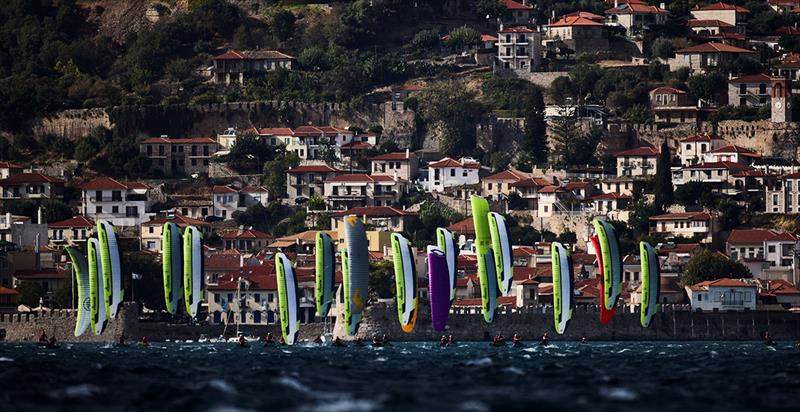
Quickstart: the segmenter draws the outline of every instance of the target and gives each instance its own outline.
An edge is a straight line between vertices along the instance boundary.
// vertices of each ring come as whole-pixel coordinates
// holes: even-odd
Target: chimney
[[[614,0],[614,8],[618,8],[619,4],[618,5],[618,0]]]
[[[42,209],[40,206],[37,211],[37,224],[42,224],[43,222],[43,218]]]
[[[405,156],[407,160],[408,159],[410,158],[410,150],[408,147],[405,152]]]

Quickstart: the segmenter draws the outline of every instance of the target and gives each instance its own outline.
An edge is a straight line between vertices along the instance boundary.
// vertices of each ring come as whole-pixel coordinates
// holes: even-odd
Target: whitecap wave
[[[638,399],[638,394],[631,390],[627,388],[621,387],[616,387],[610,388],[606,387],[600,389],[600,395],[608,399],[618,401],[634,401]]]
[[[491,366],[493,363],[492,359],[487,357],[476,359],[475,359],[467,361],[466,364],[468,366],[476,366],[480,367],[485,366]]]
[[[489,406],[484,403],[479,401],[472,400],[470,401],[466,401],[459,404],[457,408],[459,411],[472,412],[485,412],[490,410]]]
[[[237,393],[236,389],[226,381],[221,379],[214,379],[208,382],[209,387],[217,390],[225,394],[234,395]]]
[[[14,362],[14,359],[6,357],[0,357],[0,362]]]

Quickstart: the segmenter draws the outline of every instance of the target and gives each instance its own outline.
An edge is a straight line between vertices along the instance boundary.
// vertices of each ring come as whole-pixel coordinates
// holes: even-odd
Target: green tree
[[[577,240],[577,236],[574,232],[568,231],[567,232],[563,232],[557,236],[556,241],[560,242],[560,243],[573,245],[576,244]]]
[[[388,259],[376,262],[370,262],[370,269],[368,286],[370,301],[374,301],[378,299],[386,299],[394,297],[395,288],[393,264]]]
[[[165,310],[164,288],[161,264],[154,255],[137,252],[123,252],[122,257],[122,265],[126,273],[136,273],[143,277],[139,280],[132,280],[131,276],[123,276],[123,283],[126,299],[134,299],[139,302],[148,309],[158,311]],[[131,282],[137,282],[133,286]]]
[[[17,285],[16,289],[18,293],[18,303],[31,307],[38,307],[39,305],[40,299],[44,297],[44,292],[40,284],[34,281],[22,281]]]
[[[274,15],[271,20],[271,24],[273,33],[278,40],[283,42],[291,38],[295,30],[296,17],[291,11],[283,10]]]
[[[477,15],[483,19],[491,19],[504,18],[510,15],[509,9],[499,0],[476,0],[474,7]]]
[[[452,209],[440,202],[436,201],[426,201],[421,205],[418,217],[418,223],[414,228],[413,233],[414,246],[421,247],[435,242],[435,229],[438,227],[446,227],[458,221],[463,220],[463,215]]]
[[[663,38],[658,38],[653,42],[652,47],[652,52],[653,56],[666,60],[666,59],[674,57],[674,47],[671,40]]]
[[[654,187],[655,197],[654,207],[661,212],[672,204],[674,200],[671,170],[672,158],[670,149],[665,140],[662,143],[657,161],[656,170],[655,183]]]
[[[727,90],[727,79],[722,73],[712,72],[714,73],[696,75],[689,77],[688,82],[689,91],[695,96],[699,98],[716,102],[719,96]]]
[[[303,50],[298,57],[297,61],[303,68],[316,71],[329,69],[328,56],[326,52],[320,47],[316,46],[312,46]]]
[[[480,33],[471,27],[465,26],[461,26],[455,28],[450,31],[446,42],[448,46],[459,49],[465,49],[475,47],[480,39]]]
[[[722,278],[750,278],[752,275],[748,268],[740,263],[729,259],[723,255],[716,254],[704,249],[690,258],[681,277],[681,285],[686,286],[693,285],[705,281],[714,280]]]
[[[417,51],[429,51],[433,48],[437,47],[440,42],[440,37],[435,31],[431,30],[422,30],[417,32],[412,40],[411,44],[413,48]]]
[[[555,102],[558,104],[563,105],[573,102],[576,96],[576,87],[569,76],[559,76],[551,83],[550,90],[550,94]]]
[[[286,151],[282,145],[276,148],[276,154],[274,158],[264,163],[263,172],[263,180],[271,195],[279,199],[286,196],[286,176],[289,169],[299,164],[299,158],[296,153],[290,153]]]
[[[471,154],[476,145],[476,131],[475,126],[486,110],[476,99],[476,93],[468,89],[464,83],[455,81],[448,81],[436,84],[422,92],[419,97],[419,113],[426,123],[432,126],[437,131],[440,152],[444,155],[454,157]]]

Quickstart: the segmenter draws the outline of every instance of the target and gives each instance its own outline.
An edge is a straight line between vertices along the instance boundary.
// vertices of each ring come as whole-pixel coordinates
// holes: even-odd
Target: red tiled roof
[[[328,125],[329,126],[319,126],[307,125],[305,126],[301,126],[295,129],[294,132],[295,135],[310,136],[328,135],[342,133],[353,133],[348,130]]]
[[[234,188],[228,186],[218,185],[214,185],[212,188],[212,192],[215,193],[238,193],[238,190]]]
[[[214,57],[211,60],[260,60],[264,59],[269,60],[279,60],[294,59],[294,57],[285,54],[277,51],[271,50],[241,51],[230,50],[222,54]]]
[[[14,273],[14,277],[20,280],[49,279],[63,279],[67,277],[66,270],[59,268],[46,268],[42,269],[18,270]]]
[[[277,290],[277,279],[275,271],[274,260],[266,260],[263,265],[242,267],[226,274],[220,277],[217,285],[208,285],[207,289],[211,291],[234,291],[238,289],[238,279],[241,278],[250,282],[249,291],[272,291]]]
[[[708,53],[754,53],[753,51],[740,48],[722,43],[713,42],[709,42],[679,50],[674,53],[679,54]]]
[[[53,223],[48,224],[48,228],[54,229],[71,228],[90,228],[94,227],[94,222],[83,215],[79,215],[68,219]]]
[[[3,161],[0,161],[0,169],[23,169],[23,166],[20,165],[16,163]]]
[[[409,160],[410,157],[406,157],[406,152],[392,152],[394,153],[389,153],[383,154],[370,158],[370,160]]]
[[[341,145],[342,150],[343,149],[368,149],[374,147],[373,145],[365,142],[356,141],[352,141]]]
[[[756,228],[758,229],[733,229],[730,234],[727,240],[727,243],[732,244],[747,245],[754,244],[761,244],[766,241],[794,241],[798,237],[788,232],[780,232],[773,230]]]
[[[115,179],[108,177],[99,177],[81,185],[81,190],[111,190],[116,189],[121,190],[125,190],[137,188],[150,188],[146,185],[138,182],[129,182],[123,183]]]
[[[331,216],[336,217],[351,215],[373,217],[398,216],[405,216],[414,215],[414,213],[408,212],[387,206],[374,206],[370,207],[356,207],[346,210],[333,213]]]
[[[447,229],[452,232],[464,235],[474,235],[475,233],[474,222],[472,216],[461,221],[451,224]]]
[[[710,281],[706,281],[702,282],[689,286],[690,290],[694,291],[705,290],[709,290],[710,287],[751,287],[755,288],[756,285],[744,282],[740,280],[733,279],[727,278],[721,278],[716,280]]]
[[[143,140],[141,143],[144,144],[208,144],[215,144],[217,143],[215,139],[207,137],[187,138],[173,138],[154,137]]]
[[[231,232],[223,233],[220,237],[223,239],[231,240],[232,239],[236,240],[241,239],[271,239],[275,237],[267,233],[251,229],[235,232]]]
[[[654,89],[650,91],[650,93],[667,94],[686,94],[687,92],[685,91],[666,86],[662,86]]]
[[[736,78],[729,80],[729,83],[759,83],[770,82],[773,78],[770,76],[762,73],[756,74],[748,75]]]
[[[452,303],[454,307],[482,307],[482,298],[461,298],[456,300]],[[516,297],[512,296],[501,296],[497,298],[497,302],[498,306],[516,306]]]
[[[800,6],[800,0],[768,0],[768,4],[775,5],[796,5]]]
[[[519,181],[530,177],[525,173],[514,170],[507,170],[491,175],[482,179],[485,181],[506,180],[512,180]]]
[[[547,193],[565,193],[566,191],[560,187],[554,185],[543,187],[543,188],[539,190],[540,195],[542,193],[546,194]]]
[[[395,180],[393,176],[385,175],[378,175],[356,174],[344,174],[328,179],[327,182],[394,182]],[[398,178],[397,181],[401,182],[405,182],[405,180]]]
[[[781,36],[796,36],[800,35],[800,28],[792,26],[784,26],[777,29],[773,32],[774,35]]]
[[[630,199],[630,196],[613,192],[609,193],[605,193],[597,195],[590,197],[590,200],[602,200],[625,199]]]
[[[146,222],[142,222],[142,226],[159,226],[164,224],[170,222],[174,223],[179,226],[210,226],[210,224],[204,221],[176,214],[175,216],[170,218],[164,217],[154,218]]]
[[[485,42],[493,41],[497,41],[499,39],[496,37],[491,35],[483,34],[480,37],[480,41]]]
[[[669,213],[653,216],[648,219],[656,221],[665,220],[685,220],[702,221],[709,220],[713,217],[716,217],[716,214],[712,212],[683,212],[679,213]]]
[[[12,289],[4,287],[1,284],[0,286],[0,295],[16,295],[19,293],[14,289]]]
[[[628,156],[653,157],[658,156],[660,152],[658,149],[651,147],[641,147],[619,152],[615,154],[615,157]]]
[[[700,27],[708,27],[731,28],[735,26],[723,21],[712,19],[689,19],[687,22],[687,27],[691,28]]]
[[[526,5],[521,3],[514,0],[501,0],[502,4],[509,10],[532,10],[533,8],[532,6]]]
[[[542,187],[551,185],[553,183],[544,178],[534,177],[536,178],[528,178],[520,180],[516,182],[511,183],[511,186],[519,188],[522,187]]]
[[[294,134],[291,128],[282,128],[264,128],[258,129],[258,134],[261,135],[286,136],[293,136]]]
[[[583,17],[577,16],[566,16],[546,26],[549,27],[561,27],[584,26],[596,26],[601,27],[604,25],[594,20]]]
[[[447,157],[435,162],[429,163],[428,166],[430,168],[444,168],[448,167],[452,168],[459,167],[467,169],[480,169],[480,163],[476,162],[463,162]]]
[[[728,145],[708,152],[712,154],[727,153],[736,153],[743,156],[748,157],[756,157],[760,159],[761,155],[752,150],[738,146],[734,145]]]
[[[536,31],[532,29],[525,27],[508,27],[498,31],[498,33],[535,33]]]
[[[751,167],[743,164],[726,161],[719,162],[707,162],[699,164],[684,167],[685,170],[696,170],[719,169],[735,170],[737,171],[745,169],[751,169]]]
[[[266,188],[262,186],[246,186],[240,190],[240,192],[249,193],[266,193],[270,191]]]
[[[574,11],[576,12],[569,13],[561,16],[561,18],[572,17],[580,17],[585,18],[591,20],[602,21],[604,20],[604,16],[603,16],[589,12],[583,11]]]
[[[743,170],[733,173],[732,174],[733,177],[764,177],[768,175],[761,170]]]
[[[663,244],[657,249],[658,254],[667,254],[671,253],[682,254],[690,253],[699,247],[700,247],[700,243],[688,243],[686,244]]]
[[[726,3],[720,2],[709,4],[709,5],[702,6],[698,4],[693,7],[691,11],[711,11],[730,10],[734,10],[739,13],[749,13],[750,11],[743,7]]]
[[[568,191],[572,191],[578,189],[586,188],[592,186],[592,183],[583,181],[579,181],[577,182],[571,182],[565,185],[564,189]]]
[[[11,185],[28,184],[49,183],[54,184],[65,183],[65,181],[59,178],[52,177],[38,172],[30,172],[28,173],[20,173],[12,175],[4,179],[0,180],[0,185]]]
[[[790,294],[795,295],[799,295],[800,291],[789,282],[785,280],[779,279],[777,280],[770,280],[766,281],[766,288],[770,293],[778,295],[786,295]]]
[[[338,172],[342,172],[339,170],[331,167],[327,165],[302,165],[289,169],[288,172],[293,174],[298,173],[321,173]]]
[[[204,270],[234,270],[240,268],[241,258],[241,254],[237,253],[215,253],[206,256],[204,260]]]

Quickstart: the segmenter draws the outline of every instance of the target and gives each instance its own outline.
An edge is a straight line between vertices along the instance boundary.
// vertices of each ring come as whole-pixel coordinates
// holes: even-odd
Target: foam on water
[[[638,395],[631,390],[623,387],[606,387],[600,389],[600,395],[608,399],[618,401],[634,401],[638,399]]]

